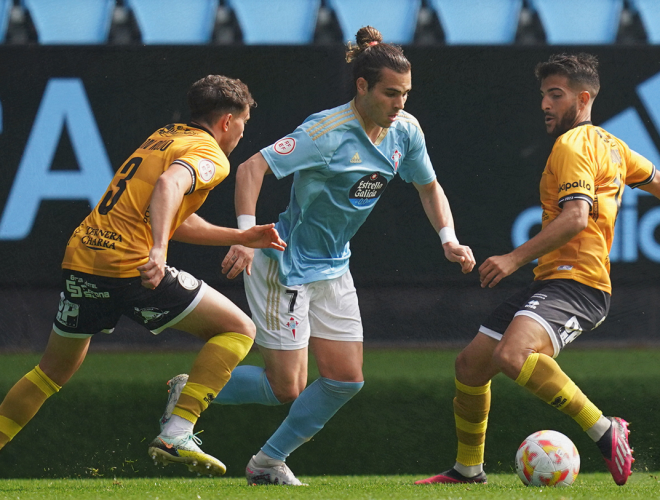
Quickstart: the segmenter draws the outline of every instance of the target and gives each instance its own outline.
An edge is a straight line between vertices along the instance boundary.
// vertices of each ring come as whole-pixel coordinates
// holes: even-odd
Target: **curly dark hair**
[[[539,82],[548,77],[554,75],[563,75],[567,77],[570,85],[581,89],[586,88],[591,94],[594,99],[598,93],[600,88],[600,83],[598,71],[598,61],[596,56],[587,53],[569,54],[563,53],[551,55],[547,62],[538,63],[535,69],[535,75]]]
[[[188,94],[188,103],[192,120],[205,122],[210,125],[216,121],[221,116],[227,113],[240,113],[248,107],[253,109],[257,105],[245,84],[238,79],[233,79],[219,75],[209,75],[192,84]]]
[[[346,55],[346,61],[353,64],[353,79],[355,83],[360,76],[367,81],[370,89],[381,79],[381,68],[388,68],[398,73],[405,73],[411,70],[411,65],[400,46],[382,42],[382,35],[377,29],[370,26],[360,28],[356,35],[357,46],[348,41]]]

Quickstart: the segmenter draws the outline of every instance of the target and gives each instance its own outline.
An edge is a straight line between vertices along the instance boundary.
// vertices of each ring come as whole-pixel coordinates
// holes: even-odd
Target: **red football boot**
[[[413,484],[446,484],[469,483],[476,483],[487,484],[487,477],[484,471],[472,477],[465,477],[453,468],[438,475],[417,481]]]
[[[621,486],[625,484],[628,478],[632,473],[631,468],[634,461],[628,439],[629,433],[628,426],[628,422],[618,417],[607,417],[613,422],[610,428],[596,443],[602,454],[608,468],[616,484]]]

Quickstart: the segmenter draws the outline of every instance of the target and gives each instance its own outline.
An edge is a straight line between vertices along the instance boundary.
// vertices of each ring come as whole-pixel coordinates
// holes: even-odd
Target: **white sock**
[[[172,415],[168,422],[164,426],[161,434],[167,436],[177,436],[183,434],[192,433],[194,426],[192,422],[177,415]]]
[[[456,462],[454,466],[454,469],[465,477],[468,478],[474,477],[483,471],[483,464],[480,464],[471,466],[467,466]]]
[[[605,416],[601,415],[599,419],[593,426],[586,430],[587,435],[596,443],[610,428],[612,424],[611,420]]]
[[[284,461],[272,458],[260,450],[254,458],[255,466],[264,468],[267,467],[272,467],[282,465]]]

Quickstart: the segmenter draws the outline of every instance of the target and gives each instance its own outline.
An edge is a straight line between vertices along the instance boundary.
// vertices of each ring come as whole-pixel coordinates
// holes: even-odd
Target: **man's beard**
[[[572,128],[575,122],[577,115],[577,106],[573,105],[564,115],[560,121],[556,125],[554,129],[548,134],[555,138],[556,138],[563,134]]]

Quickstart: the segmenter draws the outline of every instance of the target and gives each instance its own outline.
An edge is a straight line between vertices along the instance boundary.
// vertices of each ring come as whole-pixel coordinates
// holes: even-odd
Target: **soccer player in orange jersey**
[[[255,104],[246,85],[240,81],[217,75],[211,75],[194,83],[188,94],[191,117],[190,124],[170,124],[154,132],[117,171],[108,190],[96,207],[74,232],[67,245],[64,261],[61,299],[46,350],[39,364],[14,385],[0,405],[0,448],[4,447],[30,420],[46,400],[66,383],[83,362],[92,336],[101,331],[111,333],[122,313],[157,334],[169,326],[188,332],[206,341],[192,367],[189,381],[159,436],[150,444],[149,454],[155,461],[185,463],[191,470],[210,475],[224,474],[225,465],[199,448],[200,440],[191,433],[196,420],[229,379],[231,371],[246,355],[253,343],[256,328],[248,316],[221,294],[189,274],[165,265],[169,239],[203,245],[246,245],[250,247],[283,250],[285,245],[272,224],[240,230],[212,225],[195,214],[208,195],[229,173],[228,157],[243,135],[244,127]]]
[[[456,394],[454,408],[458,445],[457,461],[452,469],[416,483],[486,483],[486,476],[483,470],[485,437],[490,401],[490,380],[500,371],[552,406],[572,417],[598,446],[616,483],[623,486],[630,474],[633,460],[628,441],[628,423],[620,417],[605,417],[562,370],[554,359],[563,348],[584,332],[598,327],[608,314],[611,290],[609,256],[615,223],[625,185],[638,187],[660,198],[660,178],[651,162],[630,149],[625,143],[591,122],[591,108],[600,88],[596,57],[586,54],[570,55],[560,54],[536,66],[536,74],[541,86],[541,104],[547,132],[556,139],[540,183],[543,218],[541,232],[508,254],[488,258],[479,268],[481,286],[491,288],[525,264],[538,258],[534,283],[502,303],[484,322],[475,337],[456,359]]]

